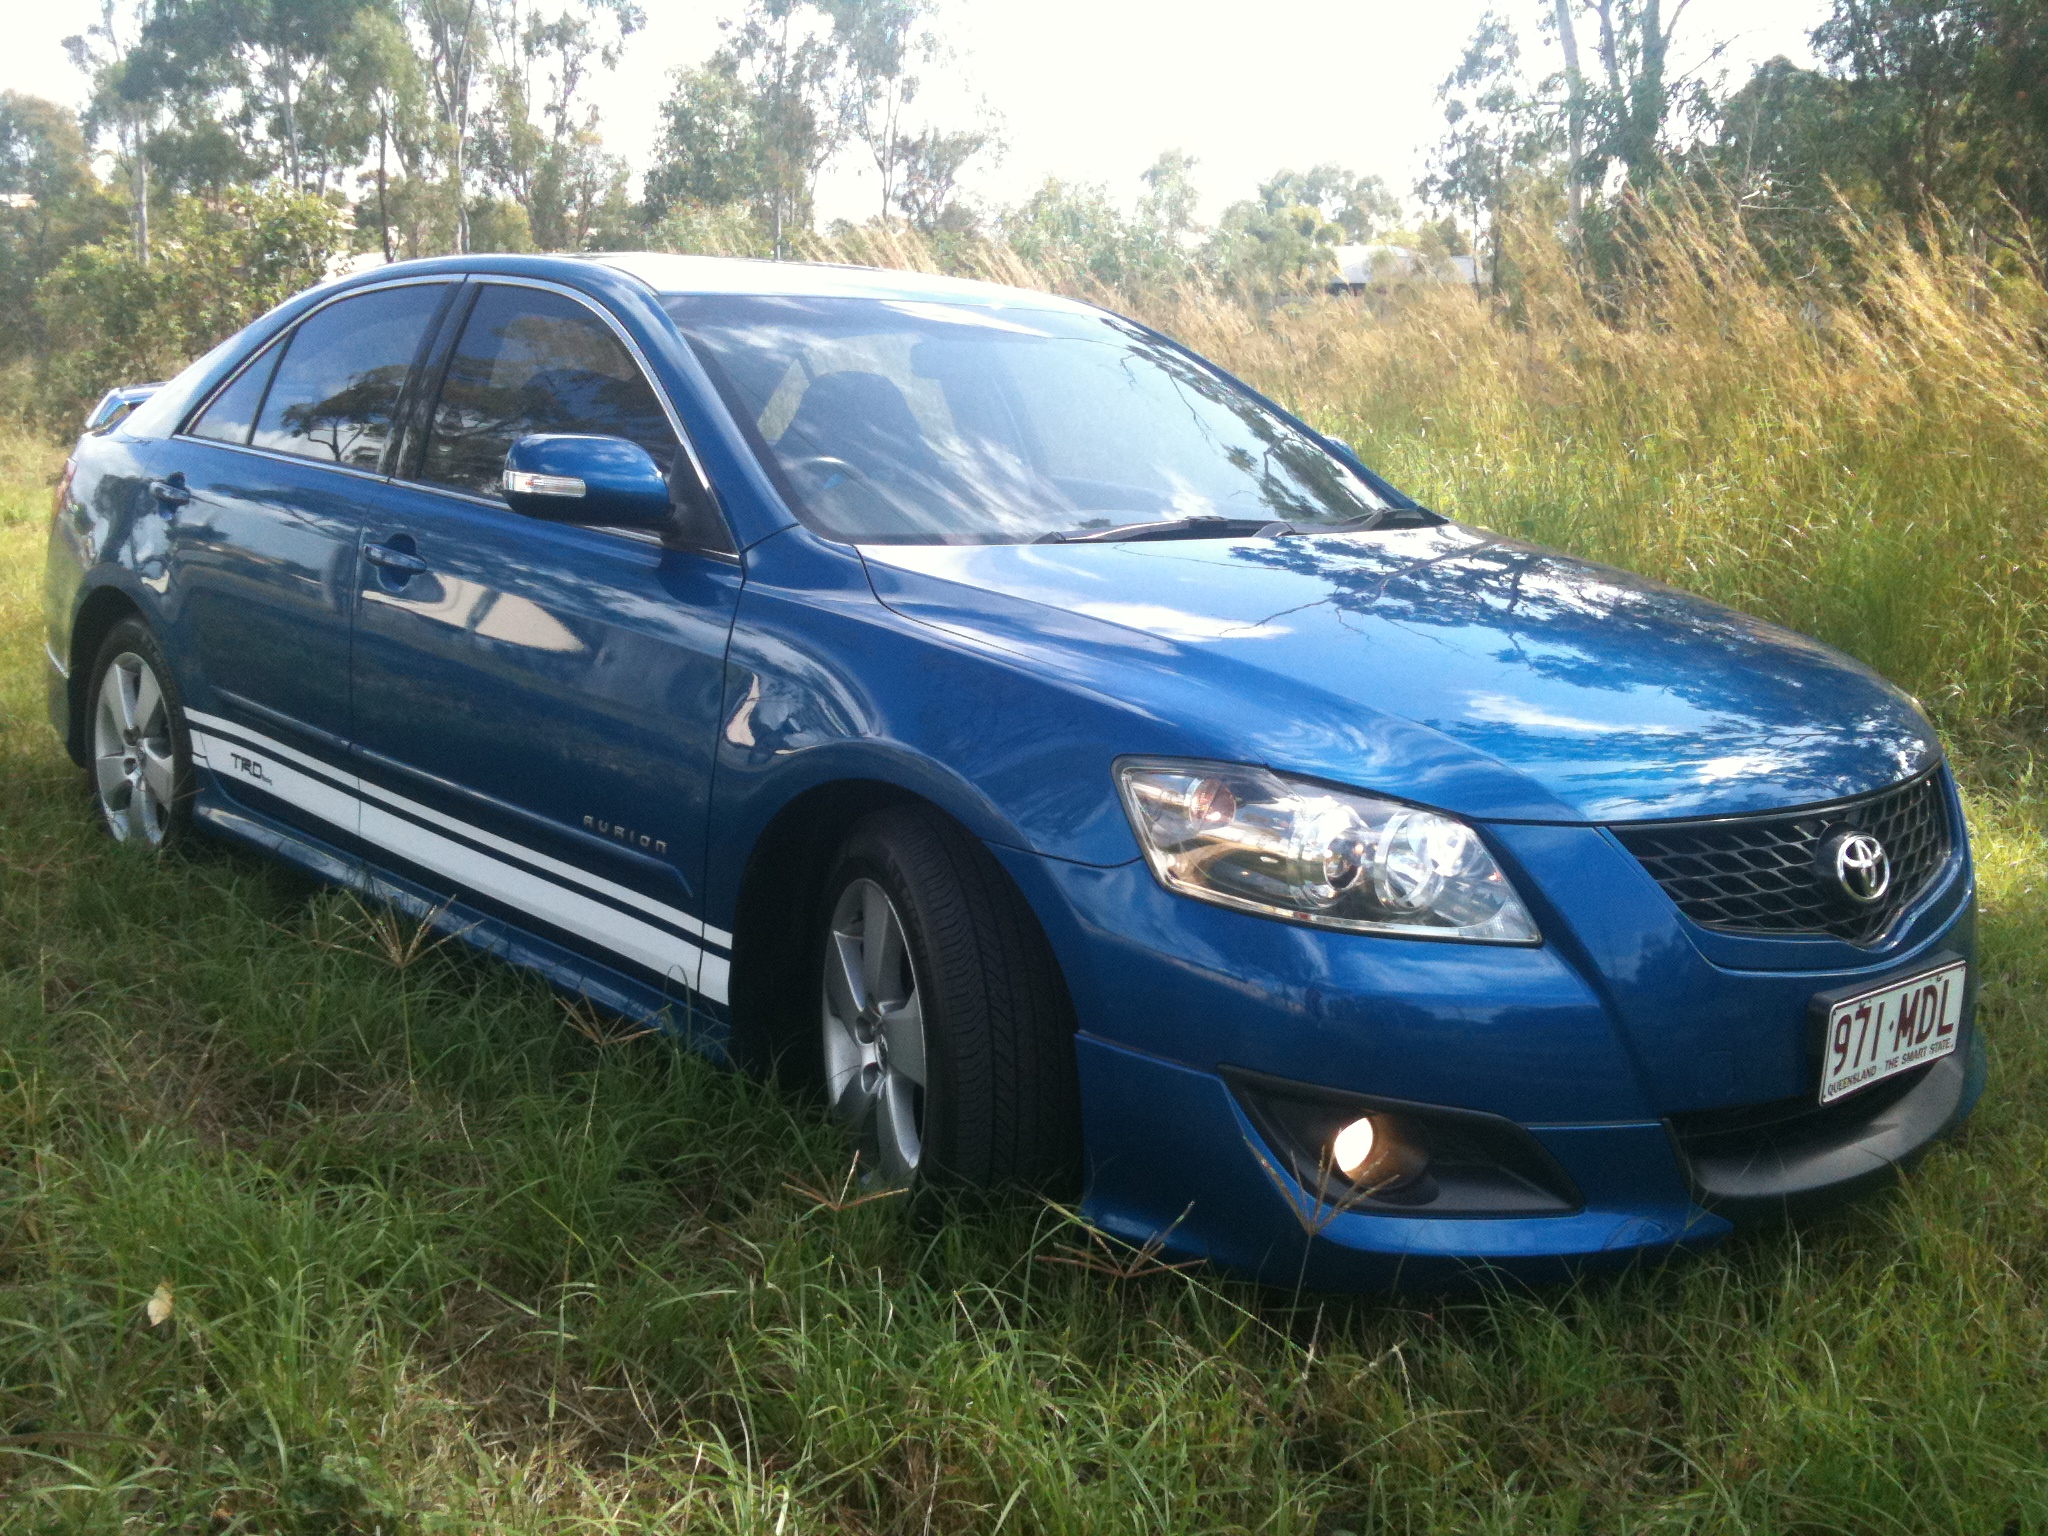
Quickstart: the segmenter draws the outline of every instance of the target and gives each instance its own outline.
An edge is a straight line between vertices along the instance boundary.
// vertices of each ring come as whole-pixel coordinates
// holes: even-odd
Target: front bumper
[[[1543,926],[1545,944],[1527,949],[1341,935],[1224,910],[1164,892],[1141,863],[1101,869],[995,848],[1041,916],[1075,998],[1087,1152],[1086,1216],[1109,1234],[1212,1261],[1274,1283],[1332,1289],[1425,1288],[1467,1281],[1479,1270],[1536,1282],[1716,1241],[1739,1224],[1852,1195],[1884,1180],[1971,1111],[1983,1085],[1972,998],[1956,1053],[1869,1113],[1800,1117],[1816,1077],[1806,1010],[1814,994],[1907,973],[1944,949],[1974,955],[1973,888],[1966,854],[1935,882],[1883,952],[1801,946],[1791,967],[1787,947],[1694,931],[1634,861],[1598,828],[1489,828]],[[1320,1204],[1225,1080],[1232,1072],[1422,1105],[1484,1112],[1523,1127],[1568,1176],[1579,1197],[1574,1209],[1535,1216],[1392,1214]],[[1747,1106],[1790,1106],[1766,1136],[1740,1135]]]
[[[1195,1256],[1273,1284],[1325,1290],[1443,1289],[1491,1279],[1540,1284],[1710,1245],[1752,1220],[1804,1211],[1866,1192],[1889,1179],[1967,1115],[1983,1089],[1985,1052],[1974,1029],[1955,1054],[1936,1063],[1903,1099],[1804,1158],[1768,1153],[1740,1166],[1724,1161],[1710,1168],[1687,1156],[1665,1121],[1528,1127],[1576,1185],[1583,1204],[1571,1213],[1533,1217],[1432,1218],[1338,1210],[1286,1175],[1284,1159],[1261,1136],[1221,1077],[1083,1036],[1078,1041],[1088,1152],[1087,1219],[1135,1246],[1157,1243],[1168,1255]]]

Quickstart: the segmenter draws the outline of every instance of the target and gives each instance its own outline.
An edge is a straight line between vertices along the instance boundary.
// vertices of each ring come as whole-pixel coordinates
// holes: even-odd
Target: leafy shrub
[[[123,240],[75,248],[37,287],[36,299],[50,343],[41,368],[40,413],[50,425],[67,425],[105,389],[117,383],[167,378],[223,338],[328,273],[330,263],[350,248],[346,214],[319,197],[280,191],[239,190],[217,201],[186,197],[173,199],[156,220],[151,259],[143,264]]]

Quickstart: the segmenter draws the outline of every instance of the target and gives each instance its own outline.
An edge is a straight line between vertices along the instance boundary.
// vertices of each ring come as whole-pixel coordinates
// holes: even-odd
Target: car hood
[[[900,613],[1017,654],[1144,712],[1161,743],[1383,791],[1479,818],[1610,822],[1729,814],[1830,800],[1901,780],[1938,759],[1934,732],[1910,699],[1861,664],[1814,640],[1627,573],[1455,524],[1369,534],[1060,545],[862,547],[879,598]]]

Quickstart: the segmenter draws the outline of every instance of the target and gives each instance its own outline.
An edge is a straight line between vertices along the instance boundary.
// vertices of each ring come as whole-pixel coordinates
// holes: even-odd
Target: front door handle
[[[363,553],[366,560],[372,564],[391,572],[410,576],[426,573],[429,568],[428,563],[417,555],[388,545],[374,543],[365,546]]]
[[[149,481],[148,489],[159,504],[159,511],[166,516],[173,515],[177,509],[193,501],[193,494],[188,487],[182,472],[177,472],[167,478]]]

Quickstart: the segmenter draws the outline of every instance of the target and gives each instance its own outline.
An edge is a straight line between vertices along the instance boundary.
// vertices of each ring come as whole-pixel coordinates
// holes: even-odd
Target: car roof
[[[1053,294],[994,283],[919,272],[848,265],[644,252],[598,254],[584,259],[621,271],[663,295],[738,295],[806,297],[861,297],[1089,313],[1093,307]]]
[[[408,277],[436,275],[517,276],[587,282],[597,267],[663,296],[736,296],[863,298],[1100,315],[1100,308],[1055,294],[1001,284],[928,273],[853,265],[647,252],[608,252],[583,254],[484,253],[417,259],[353,271],[308,292],[331,293]]]

